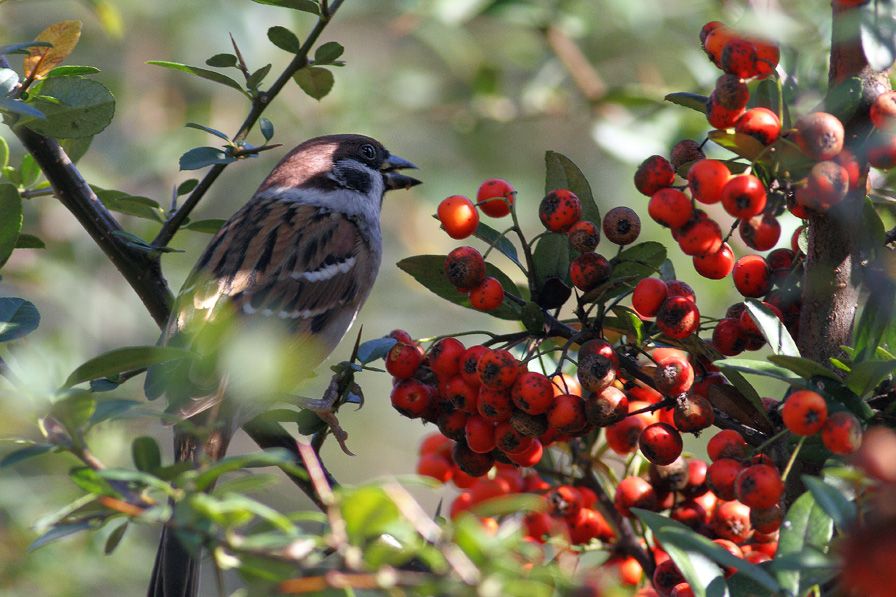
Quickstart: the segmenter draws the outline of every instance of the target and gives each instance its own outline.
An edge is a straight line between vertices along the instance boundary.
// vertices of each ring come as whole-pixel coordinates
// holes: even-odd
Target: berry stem
[[[782,481],[786,482],[789,474],[804,443],[807,437],[808,436],[801,436],[793,452],[790,457],[784,470],[781,476]]]
[[[754,455],[762,453],[766,449],[778,440],[790,432],[785,428],[770,437],[760,445],[754,448],[752,452]]]

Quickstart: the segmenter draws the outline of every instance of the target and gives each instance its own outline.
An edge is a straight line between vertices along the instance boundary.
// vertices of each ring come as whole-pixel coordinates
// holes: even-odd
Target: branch
[[[291,79],[296,72],[311,64],[308,54],[344,0],[335,0],[327,7],[322,7],[322,14],[297,54],[267,91],[258,93],[253,99],[249,113],[234,137],[234,141],[244,140],[265,109]],[[160,249],[168,244],[196,206],[228,164],[216,164],[210,169],[193,190],[180,208],[168,218],[151,244]]]
[[[53,188],[56,197],[75,217],[133,288],[157,324],[162,328],[167,321],[172,302],[172,295],[162,274],[158,259],[150,254],[133,248],[115,234],[123,229],[89,186],[79,171],[56,140],[41,135],[23,127],[12,129],[25,148],[34,158]]]

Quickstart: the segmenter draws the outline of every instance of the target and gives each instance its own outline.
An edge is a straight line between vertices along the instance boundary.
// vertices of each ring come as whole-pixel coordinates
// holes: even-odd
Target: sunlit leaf
[[[31,129],[38,133],[56,138],[78,138],[94,136],[102,131],[111,123],[115,110],[115,99],[107,88],[97,81],[73,76],[46,79],[39,88],[41,97],[33,100],[30,105],[42,113],[44,118],[23,118],[17,124]],[[52,102],[45,98],[54,98]]]
[[[781,528],[776,559],[795,554],[799,554],[813,547],[823,553],[827,550],[833,531],[833,522],[830,516],[818,505],[810,492],[806,492],[797,499],[788,510]],[[775,575],[780,585],[792,595],[803,594],[805,587],[811,580],[811,572],[800,569],[792,570],[783,570],[775,569]]]
[[[34,41],[49,42],[53,47],[33,47],[29,49],[29,54],[24,58],[23,71],[27,76],[35,80],[41,78],[54,68],[63,62],[67,56],[71,54],[78,42],[81,34],[82,22],[74,20],[69,20],[52,24],[42,31],[36,37]]]
[[[582,217],[597,224],[601,222],[600,212],[595,201],[591,187],[587,179],[575,163],[564,155],[554,151],[547,151],[545,155],[546,172],[545,193],[558,189],[568,189],[575,193],[582,203]]]
[[[705,114],[707,111],[707,102],[709,98],[705,96],[687,92],[674,92],[666,95],[664,99],[670,102]]]
[[[801,478],[806,487],[811,493],[816,503],[833,521],[839,529],[844,530],[853,522],[856,516],[856,506],[837,488],[816,477],[804,474]]]
[[[744,304],[749,315],[753,320],[768,343],[774,354],[795,357],[800,356],[797,346],[784,325],[784,322],[767,307],[753,299],[746,299]]]
[[[325,68],[317,67],[305,67],[296,72],[293,76],[294,80],[305,93],[316,100],[320,100],[328,94],[332,89],[335,81],[332,72]]]
[[[5,342],[22,337],[30,333],[38,327],[40,320],[40,315],[36,307],[30,302],[21,298],[9,297],[1,297],[0,302],[0,342]]]
[[[74,370],[65,381],[62,387],[70,387],[93,379],[109,377],[125,372],[144,368],[154,364],[193,357],[194,353],[183,349],[165,346],[134,346],[115,349],[102,354],[89,360]]]
[[[293,32],[286,28],[281,26],[274,26],[268,29],[267,35],[269,40],[277,47],[285,51],[295,54],[301,50],[301,45],[299,40]]]
[[[217,72],[199,67],[190,66],[185,64],[168,61],[153,60],[147,62],[147,64],[154,65],[195,75],[195,76],[218,83],[239,91],[248,97],[248,93],[243,88],[237,81],[230,77]]]

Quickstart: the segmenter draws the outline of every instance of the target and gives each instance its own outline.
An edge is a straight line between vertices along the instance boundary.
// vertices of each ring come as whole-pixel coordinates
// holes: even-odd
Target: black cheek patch
[[[345,187],[356,190],[363,194],[369,193],[372,187],[372,182],[369,173],[359,170],[351,168],[346,168],[340,173]]]

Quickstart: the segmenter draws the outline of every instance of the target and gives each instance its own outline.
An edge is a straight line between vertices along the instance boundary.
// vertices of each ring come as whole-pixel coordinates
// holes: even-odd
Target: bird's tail
[[[163,527],[150,582],[146,597],[192,597],[197,594],[198,582],[199,563],[177,538],[173,530],[168,527]]]

